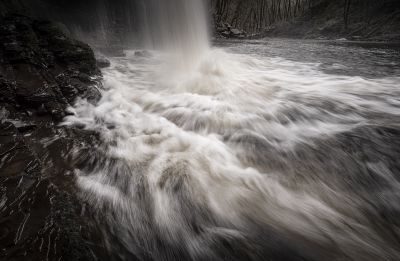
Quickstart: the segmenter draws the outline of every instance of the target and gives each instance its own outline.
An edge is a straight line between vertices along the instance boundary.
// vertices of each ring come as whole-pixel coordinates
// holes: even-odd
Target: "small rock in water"
[[[96,59],[97,63],[97,66],[100,68],[106,68],[110,66],[111,64],[109,60],[107,58],[103,57],[100,57]]]
[[[99,51],[103,54],[107,56],[114,57],[125,57],[125,54],[123,50],[123,48],[122,46],[108,47],[110,46],[106,47],[98,48]]]
[[[230,32],[228,31],[224,31],[220,34],[225,37],[229,37],[230,36]]]
[[[135,54],[133,54],[137,57],[142,57],[146,58],[151,57],[151,53],[149,51],[145,50],[141,50],[139,51],[135,51]]]
[[[216,28],[216,32],[217,32],[222,36],[226,38],[244,38],[248,35],[245,32],[233,27],[229,24],[225,23],[220,23]]]

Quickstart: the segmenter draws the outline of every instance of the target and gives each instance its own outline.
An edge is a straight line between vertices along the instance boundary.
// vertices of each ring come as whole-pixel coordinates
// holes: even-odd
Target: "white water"
[[[285,254],[294,261],[298,256],[313,260],[390,260],[400,252],[382,233],[374,229],[370,219],[362,212],[365,202],[362,196],[343,188],[350,173],[338,173],[339,177],[328,177],[314,170],[324,168],[324,162],[316,162],[317,166],[291,162],[289,155],[298,162],[297,149],[306,144],[310,153],[314,153],[314,143],[332,139],[337,135],[371,124],[370,114],[380,114],[395,118],[400,116],[400,96],[393,96],[399,78],[366,79],[359,77],[331,75],[321,72],[316,64],[299,63],[279,58],[230,53],[221,49],[209,48],[203,41],[206,26],[198,16],[194,25],[176,29],[176,20],[167,24],[162,40],[167,42],[162,50],[152,52],[152,57],[136,57],[133,51],[128,51],[126,58],[112,58],[112,66],[104,71],[104,96],[96,106],[81,99],[71,111],[75,114],[67,118],[65,124],[81,126],[100,133],[102,144],[94,153],[88,164],[96,167],[77,171],[77,181],[86,200],[97,209],[109,227],[110,232],[129,253],[141,258],[150,257],[156,260],[219,260],[232,254],[224,241],[245,252],[244,257],[263,260],[262,254],[271,254],[271,260],[284,260]],[[391,183],[388,189],[398,189],[399,185],[388,168],[370,163],[372,167]],[[184,1],[184,16],[192,17],[197,1]],[[336,155],[338,171],[345,153]],[[199,44],[194,28],[202,32]]]
[[[238,240],[253,236],[252,223],[276,229],[290,238],[303,237],[315,244],[328,246],[357,260],[371,260],[382,255],[390,257],[396,251],[385,244],[385,240],[369,228],[369,221],[355,207],[359,202],[319,179],[307,181],[305,187],[286,177],[286,173],[269,173],[263,161],[275,155],[267,155],[269,148],[273,147],[278,151],[294,151],[298,144],[312,143],[314,139],[325,139],[368,123],[364,115],[375,111],[400,116],[399,99],[390,96],[399,78],[373,80],[324,74],[309,64],[296,63],[281,59],[259,59],[245,55],[231,54],[214,48],[204,56],[198,67],[189,73],[182,74],[174,68],[165,68],[164,54],[156,54],[151,58],[138,58],[130,51],[126,58],[112,60],[112,67],[104,71],[104,84],[107,89],[98,105],[94,106],[84,101],[79,101],[73,111],[75,115],[67,118],[67,124],[84,125],[87,129],[99,131],[105,145],[106,155],[120,163],[114,164],[106,163],[91,173],[78,173],[78,184],[85,191],[88,201],[99,207],[110,203],[108,213],[118,213],[117,219],[104,213],[118,229],[128,248],[143,240],[152,240],[154,231],[143,224],[152,221],[163,239],[173,244],[179,244],[195,258],[214,254],[210,246],[219,236]],[[336,110],[315,107],[305,101],[329,101],[337,106]],[[146,202],[151,209],[151,214],[143,211],[141,190],[145,192]],[[292,110],[301,112],[296,120],[285,114]],[[194,222],[205,231],[200,236],[191,226]],[[149,246],[148,251],[156,251]],[[369,98],[378,96],[382,99]],[[353,202],[347,205],[342,202]]]

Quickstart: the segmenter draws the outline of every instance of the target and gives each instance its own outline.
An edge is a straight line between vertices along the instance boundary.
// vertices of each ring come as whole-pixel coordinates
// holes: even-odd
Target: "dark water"
[[[359,76],[371,78],[386,77],[394,77],[400,75],[400,43],[353,42],[349,41],[327,41],[305,40],[277,39],[265,39],[265,40],[242,42],[244,41],[218,41],[215,45],[228,47],[234,51],[249,54],[258,54],[269,57],[279,57],[299,62],[312,63],[318,64],[320,70],[326,73],[353,76]]]

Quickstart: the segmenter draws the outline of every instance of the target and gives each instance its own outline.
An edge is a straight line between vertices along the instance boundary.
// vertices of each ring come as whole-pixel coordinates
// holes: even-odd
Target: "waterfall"
[[[209,38],[207,18],[207,13],[205,8],[205,4],[203,0],[151,0],[145,2],[146,10],[148,10],[147,17],[149,25],[149,33],[151,41],[151,47],[165,51],[174,54],[181,64],[186,67],[191,65],[201,57],[209,48]]]

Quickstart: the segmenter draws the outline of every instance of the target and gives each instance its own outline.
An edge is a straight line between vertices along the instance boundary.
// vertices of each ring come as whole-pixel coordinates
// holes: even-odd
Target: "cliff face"
[[[4,16],[11,13],[23,14],[40,19],[46,19],[57,22],[63,27],[65,32],[93,45],[101,45],[105,46],[116,45],[121,45],[127,42],[133,42],[136,38],[140,29],[140,25],[143,18],[139,14],[142,12],[136,12],[140,7],[139,0],[87,0],[83,1],[73,0],[60,0],[56,1],[48,0],[0,0],[0,16]]]
[[[0,260],[60,260],[94,260],[93,251],[98,254],[102,250],[92,250],[97,247],[88,241],[93,241],[93,233],[89,226],[88,217],[82,214],[83,206],[77,198],[73,174],[74,167],[69,155],[72,150],[95,141],[95,136],[82,130],[57,126],[67,113],[67,109],[78,98],[86,98],[95,103],[100,97],[100,93],[96,87],[98,83],[95,79],[101,76],[93,52],[88,45],[69,38],[54,23],[32,19],[18,14],[0,18],[0,239]]]
[[[270,36],[304,38],[339,38],[343,37],[355,39],[384,40],[400,40],[400,1],[396,0],[340,0],[336,1],[324,0],[211,0],[212,11],[218,33],[221,26],[226,26],[235,28],[246,31],[247,35],[256,34],[263,36]]]
[[[350,0],[342,1],[324,1],[310,9],[303,15],[289,21],[277,23],[264,32],[270,36],[280,36],[302,38],[325,38],[330,39],[345,38],[351,40],[390,41],[400,41],[400,1],[394,0],[388,0],[374,1],[366,0],[362,1]]]
[[[243,30],[250,34],[255,33],[259,33],[269,26],[280,21],[286,21],[303,14],[307,7],[307,0],[211,0],[212,13],[216,24],[227,23],[233,27]]]
[[[400,28],[400,0],[340,0],[336,1],[326,0],[203,0],[209,2],[211,15],[214,21],[216,34],[225,37],[231,37],[242,38],[253,35],[304,38],[343,38],[379,40],[400,40]],[[12,12],[22,13],[59,22],[74,36],[95,46],[120,46],[126,44],[139,44],[143,39],[143,28],[146,28],[147,19],[146,0],[89,0],[85,1],[71,0],[52,1],[48,0],[0,0],[0,16]]]

